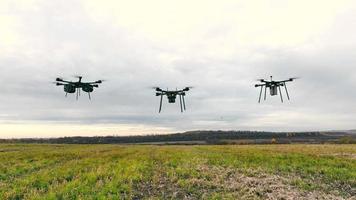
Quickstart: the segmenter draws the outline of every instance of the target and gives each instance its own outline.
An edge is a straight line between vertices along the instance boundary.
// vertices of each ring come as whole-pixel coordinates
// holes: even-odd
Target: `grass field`
[[[0,199],[287,199],[291,198],[302,199],[355,199],[356,193],[356,145],[280,145],[206,146],[160,146],[138,145],[40,145],[18,144],[0,144]]]

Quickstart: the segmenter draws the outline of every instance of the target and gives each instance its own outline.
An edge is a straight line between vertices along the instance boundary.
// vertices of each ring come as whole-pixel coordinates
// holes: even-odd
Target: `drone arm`
[[[256,79],[259,81],[263,83],[266,83],[269,82],[263,79]]]
[[[91,82],[82,82],[80,83],[87,84],[101,84],[102,82],[100,79],[99,81]]]
[[[74,83],[70,81],[66,81],[62,79],[57,78],[56,81],[56,82],[60,82],[65,83],[72,84]]]

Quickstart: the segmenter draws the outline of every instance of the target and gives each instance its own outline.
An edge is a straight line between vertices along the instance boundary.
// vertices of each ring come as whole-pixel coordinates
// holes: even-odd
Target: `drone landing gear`
[[[279,85],[278,87],[280,95],[281,101],[283,104],[283,99],[281,89]]]
[[[261,101],[262,93],[264,87],[264,102],[266,100],[267,92],[267,87],[265,86],[261,86],[259,97],[258,103],[262,102]]]
[[[182,95],[183,105],[184,110],[186,110],[185,100],[184,95]]]
[[[182,101],[182,95],[179,95],[180,103],[181,112],[183,112]]]
[[[290,100],[289,95],[286,84],[284,84],[285,89],[287,96],[288,100]]]
[[[160,100],[159,113],[160,113],[162,108],[162,104],[163,96],[162,94]]]
[[[77,88],[76,96],[76,100],[78,100],[79,92],[79,88]]]

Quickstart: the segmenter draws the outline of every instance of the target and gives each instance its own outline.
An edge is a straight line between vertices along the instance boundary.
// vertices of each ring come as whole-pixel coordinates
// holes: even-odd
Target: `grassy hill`
[[[147,144],[266,144],[277,143],[281,144],[298,143],[356,143],[356,135],[348,131],[309,132],[269,132],[247,131],[190,131],[188,132],[171,134],[155,135],[127,136],[107,136],[85,137],[73,137],[51,138],[36,138],[0,140],[0,143],[41,143],[64,144],[128,144],[132,143]]]

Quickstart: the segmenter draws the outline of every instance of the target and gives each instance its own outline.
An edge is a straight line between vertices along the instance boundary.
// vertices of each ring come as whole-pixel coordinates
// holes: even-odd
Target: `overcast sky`
[[[356,129],[356,0],[224,0],[152,0],[148,1],[58,0],[0,0],[0,138],[23,137],[51,137],[77,135],[116,135],[166,133],[198,129],[296,131],[313,130]],[[297,76],[302,77],[289,85],[291,100],[282,104],[278,96],[267,97],[267,101],[258,104],[259,89],[254,87],[257,78],[268,78],[272,74],[276,80]],[[65,98],[63,88],[50,84],[58,76],[73,80],[73,75],[84,75],[83,81],[107,79],[92,95],[92,102],[84,93],[77,102],[74,94]],[[195,86],[186,96],[187,112],[180,113],[179,104],[169,104],[165,98],[162,114],[158,114],[159,98],[155,96],[152,86],[167,88]]]

